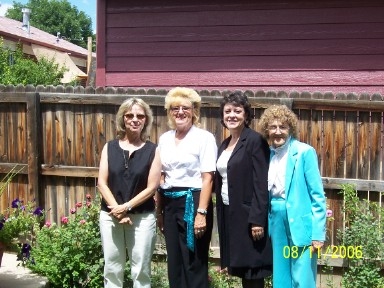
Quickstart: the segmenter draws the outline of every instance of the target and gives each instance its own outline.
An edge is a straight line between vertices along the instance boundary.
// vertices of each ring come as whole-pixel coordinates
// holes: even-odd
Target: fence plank
[[[63,108],[58,105],[57,110],[56,109],[54,116],[55,114],[54,137],[54,143],[53,147],[55,152],[54,153],[54,163],[58,165],[63,164],[64,164],[65,154],[66,154],[65,149],[65,128],[65,113]]]
[[[75,156],[75,139],[74,135],[75,119],[74,115],[75,115],[74,111],[69,108],[71,107],[67,106],[63,106],[65,107],[65,136],[66,134],[65,143],[65,156],[64,163],[67,165],[76,165]]]
[[[48,164],[53,165],[55,164],[54,159],[54,120],[53,115],[52,117],[53,111],[50,109],[54,107],[53,106],[49,107],[46,107],[49,109],[44,110],[43,113],[43,126],[45,130],[43,134],[44,136],[43,143],[44,147],[43,148],[44,153],[43,157],[45,163],[50,163]]]
[[[358,149],[357,151],[358,143],[357,137],[358,129],[357,116],[357,112],[346,112],[346,142],[345,147],[346,153],[346,178],[351,178],[355,179],[358,175],[357,170],[357,165]]]
[[[335,137],[334,111],[323,111],[323,124],[325,136],[323,141],[324,145],[323,150],[324,148],[324,160],[325,164],[323,166],[323,170],[321,174],[327,177],[335,177],[335,165],[336,161],[334,153]]]
[[[358,173],[357,178],[362,179],[369,179],[370,162],[369,161],[370,146],[369,142],[370,136],[370,117],[369,112],[359,112],[358,125],[359,130],[358,135]]]
[[[382,174],[381,167],[383,160],[383,155],[384,157],[383,151],[384,147],[381,137],[384,131],[383,113],[373,112],[371,115],[371,126],[369,142],[370,144],[370,161],[369,159],[370,166],[370,170],[369,179],[378,179],[382,180],[381,175]]]
[[[86,143],[85,148],[85,161],[86,165],[92,166],[96,166],[97,165],[95,160],[95,134],[93,133],[97,132],[93,129],[93,125],[95,121],[94,106],[95,105],[87,105],[85,108],[84,115],[85,113],[84,122],[84,126],[85,132],[84,130],[85,137],[84,142]]]
[[[74,147],[75,163],[78,165],[82,166],[86,166],[85,163],[85,145],[84,141],[85,135],[85,125],[84,121],[85,117],[84,113],[85,109],[83,104],[82,106],[75,106],[74,108],[75,112],[74,139]]]
[[[2,162],[8,162],[8,160],[6,158],[7,148],[7,144],[8,144],[6,135],[8,134],[7,131],[7,126],[8,128],[7,121],[7,112],[9,108],[9,106],[7,107],[3,104],[1,105],[0,106],[0,158]]]
[[[345,178],[345,171],[344,167],[345,159],[345,140],[346,142],[345,135],[345,111],[335,111],[334,126],[334,138],[333,149],[332,153],[334,156],[334,170],[335,172],[333,176],[336,177]]]

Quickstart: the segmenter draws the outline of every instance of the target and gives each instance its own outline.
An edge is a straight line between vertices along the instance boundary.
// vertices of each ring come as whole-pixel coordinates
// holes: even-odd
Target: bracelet
[[[198,208],[197,211],[197,213],[205,215],[207,215],[207,210],[206,209]]]

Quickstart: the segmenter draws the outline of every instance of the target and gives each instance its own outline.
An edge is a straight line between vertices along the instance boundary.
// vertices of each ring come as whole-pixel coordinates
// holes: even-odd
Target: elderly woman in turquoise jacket
[[[297,117],[291,110],[284,105],[273,105],[266,109],[261,117],[259,124],[262,132],[269,142],[271,151],[268,179],[268,188],[270,195],[269,229],[272,242],[273,256],[273,288],[316,288],[317,260],[318,253],[322,247],[325,239],[326,208],[325,197],[321,177],[319,172],[317,155],[314,148],[297,140]]]

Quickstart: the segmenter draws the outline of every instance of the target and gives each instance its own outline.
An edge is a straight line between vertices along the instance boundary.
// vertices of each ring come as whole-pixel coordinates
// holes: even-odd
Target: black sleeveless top
[[[119,140],[116,139],[108,142],[107,150],[108,154],[108,186],[110,189],[118,204],[122,204],[130,200],[147,187],[148,178],[149,172],[155,155],[156,147],[157,145],[147,140],[143,147],[135,151],[130,156],[128,151],[122,149],[119,145]],[[148,200],[139,206],[133,208],[131,213],[141,213],[154,211],[155,207],[153,196],[148,199]],[[101,205],[101,210],[109,212],[110,210],[103,198]]]

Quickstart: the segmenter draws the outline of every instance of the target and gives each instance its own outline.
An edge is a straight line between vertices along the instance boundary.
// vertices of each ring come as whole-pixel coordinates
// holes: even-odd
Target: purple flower
[[[4,225],[4,222],[1,221],[0,224],[0,229],[1,231]]]
[[[329,209],[326,211],[326,217],[328,218],[333,216],[333,211]]]
[[[33,215],[39,216],[42,216],[43,214],[43,210],[39,207],[38,207],[34,210]]]
[[[30,253],[31,247],[29,244],[24,243],[22,246],[21,252],[22,254],[25,258],[29,258],[30,257]]]
[[[10,207],[15,208],[19,208],[19,205],[21,205],[21,201],[17,198],[12,201],[12,206]]]

